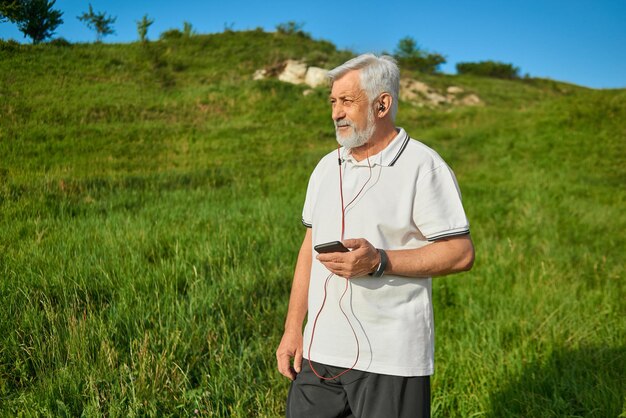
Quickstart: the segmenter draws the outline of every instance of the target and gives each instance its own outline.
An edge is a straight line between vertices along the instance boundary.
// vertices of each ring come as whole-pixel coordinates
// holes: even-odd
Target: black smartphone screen
[[[350,250],[344,246],[341,242],[337,241],[330,242],[324,243],[314,246],[315,251],[319,253],[324,253],[343,252],[347,252]]]

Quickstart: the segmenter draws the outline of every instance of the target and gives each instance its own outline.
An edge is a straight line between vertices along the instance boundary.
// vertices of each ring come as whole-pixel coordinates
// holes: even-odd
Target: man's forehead
[[[334,81],[331,87],[331,96],[337,96],[354,95],[362,93],[363,90],[361,86],[360,75],[360,70],[352,70],[347,73]]]

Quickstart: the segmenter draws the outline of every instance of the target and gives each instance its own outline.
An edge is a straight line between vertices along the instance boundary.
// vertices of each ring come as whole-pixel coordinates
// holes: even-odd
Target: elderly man
[[[310,177],[301,221],[307,228],[296,264],[284,334],[276,353],[279,372],[292,380],[287,403],[287,417],[421,417],[430,415],[430,376],[434,370],[434,329],[432,307],[431,277],[469,270],[474,261],[474,250],[458,187],[453,173],[437,153],[395,126],[399,91],[399,69],[391,57],[363,54],[330,71],[331,89],[330,99],[337,140],[341,147],[322,158]],[[343,245],[330,244],[325,249],[314,246],[340,240]],[[303,337],[302,326],[308,310],[308,318]]]

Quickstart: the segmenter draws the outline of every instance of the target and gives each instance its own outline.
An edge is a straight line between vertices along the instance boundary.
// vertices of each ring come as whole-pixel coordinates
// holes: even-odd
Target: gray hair
[[[383,55],[379,57],[371,53],[367,53],[354,58],[335,68],[329,71],[328,75],[331,85],[336,80],[340,78],[350,71],[355,70],[361,70],[360,76],[361,86],[365,91],[371,104],[380,94],[386,92],[392,96],[391,117],[394,121],[397,113],[399,97],[400,71],[396,63],[395,59],[387,55]]]

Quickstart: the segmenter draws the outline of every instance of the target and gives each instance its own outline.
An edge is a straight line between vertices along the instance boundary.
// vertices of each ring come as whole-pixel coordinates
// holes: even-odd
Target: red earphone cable
[[[338,164],[339,172],[339,179],[340,193],[342,221],[341,228],[341,241],[345,240],[344,239],[345,227],[345,210],[343,193],[342,178],[342,173],[341,169],[342,165],[342,161],[340,153],[340,146],[338,145],[337,151],[339,166]]]
[[[352,370],[358,362],[360,354],[360,347],[358,337],[354,328],[348,316],[344,310],[341,304],[344,297],[347,292],[349,285],[349,280],[345,277],[345,287],[339,300],[339,307],[343,315],[346,319],[351,329],[355,339],[357,351],[355,360],[351,367],[343,371],[336,375],[329,377],[324,377],[316,371],[312,363],[311,354],[317,321],[325,305],[327,297],[327,286],[334,273],[330,273],[327,277],[324,284],[324,294],[322,303],[315,317],[311,334],[311,338],[308,350],[308,360],[310,368],[317,377],[323,380],[333,380],[343,375]],[[342,221],[341,224],[341,241],[344,241],[345,223],[345,210],[357,199],[371,179],[372,175],[372,169],[369,157],[369,153],[367,153],[367,158],[369,170],[369,176],[367,180],[353,199],[348,204],[344,206],[342,179],[340,147],[338,146],[337,150],[339,166],[339,178]]]
[[[356,201],[356,200],[360,195],[363,191],[371,179],[372,175],[372,169],[369,158],[369,154],[367,154],[367,158],[369,170],[369,176],[368,178],[359,191],[351,201],[346,205],[342,209],[342,219],[343,217],[345,220],[345,210]],[[341,236],[342,242],[344,238],[343,233],[344,232],[342,229],[342,238]],[[341,193],[342,195],[342,205],[343,203],[343,193]],[[342,224],[344,223],[343,219],[342,220]]]
[[[353,333],[356,343],[357,352],[355,360],[351,367],[334,376],[328,377],[323,376],[316,371],[312,363],[311,356],[311,349],[312,349],[315,332],[318,319],[324,307],[327,296],[327,286],[330,279],[334,274],[330,273],[325,280],[324,289],[324,296],[322,304],[316,315],[313,326],[308,352],[308,360],[310,368],[317,377],[323,380],[333,380],[352,370],[358,362],[360,353],[359,341],[355,330],[346,313],[341,305],[341,303],[348,289],[348,281],[346,278],[346,284],[343,292],[339,300],[339,308],[346,319]]]

